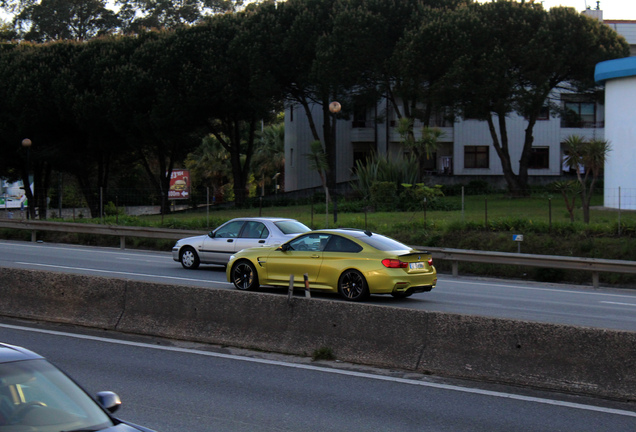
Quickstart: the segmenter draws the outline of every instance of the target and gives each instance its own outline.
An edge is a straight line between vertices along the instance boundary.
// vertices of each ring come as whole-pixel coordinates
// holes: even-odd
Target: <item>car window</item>
[[[409,246],[390,238],[378,234],[374,234],[371,236],[363,236],[357,237],[357,239],[379,250],[384,251],[407,250],[412,250]]]
[[[325,252],[339,252],[356,253],[361,251],[362,247],[354,242],[346,238],[337,235],[333,235],[324,249]]]
[[[269,235],[269,231],[263,223],[254,221],[249,221],[245,223],[245,225],[241,234],[241,238],[267,238]]]
[[[299,234],[310,231],[311,229],[305,225],[295,220],[287,220],[275,222],[275,224],[280,230],[284,234]]]
[[[65,375],[45,360],[32,360],[0,364],[0,431],[35,430],[44,432],[66,430],[101,430],[114,425],[110,419],[83,390]],[[39,428],[26,427],[18,429],[17,425],[35,425]]]
[[[302,236],[295,239],[288,243],[291,249],[297,251],[322,251],[326,245],[329,239],[330,235],[328,234],[321,234],[315,233]]]
[[[216,238],[237,238],[242,227],[245,222],[243,221],[234,221],[226,224],[217,229],[214,236]]]

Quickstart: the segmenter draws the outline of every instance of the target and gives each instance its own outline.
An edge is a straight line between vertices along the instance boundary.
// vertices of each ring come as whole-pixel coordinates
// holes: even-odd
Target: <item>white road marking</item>
[[[520,290],[527,290],[542,291],[563,293],[570,294],[576,294],[596,296],[612,297],[627,298],[634,299],[634,295],[628,295],[614,294],[599,292],[593,292],[570,289],[546,288],[534,287],[518,285],[513,285],[503,284],[496,281],[490,282],[485,282],[463,281],[449,278],[448,281],[455,284],[476,285],[492,287],[494,286]]]
[[[636,307],[636,304],[630,303],[615,302],[605,301],[601,301],[600,303],[610,304],[615,305],[627,306]]]
[[[90,268],[71,267],[55,265],[33,263],[21,262],[16,262],[19,264],[30,266],[62,269],[80,271],[87,271],[95,273],[113,274],[127,276],[138,276],[181,281],[191,281],[212,284],[219,284],[232,285],[232,283],[220,281],[211,281],[200,279],[195,279],[180,277],[165,276],[145,274],[139,273],[123,272],[108,270],[102,270]]]
[[[548,399],[513,394],[430,382],[371,374],[359,372],[327,368],[323,367],[279,361],[246,357],[234,355],[210,352],[184,348],[161,346],[143,343],[106,338],[41,329],[5,324],[0,324],[2,328],[54,335],[121,345],[133,346],[143,348],[191,354],[242,361],[315,371],[326,373],[350,376],[433,388],[444,390],[508,399],[582,410],[629,417],[636,417],[636,412]]]

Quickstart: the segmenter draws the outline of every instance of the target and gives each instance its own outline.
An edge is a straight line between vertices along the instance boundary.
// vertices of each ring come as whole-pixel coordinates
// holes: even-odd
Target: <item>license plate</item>
[[[409,263],[409,269],[413,270],[420,269],[424,269],[424,262],[412,262],[414,263]]]

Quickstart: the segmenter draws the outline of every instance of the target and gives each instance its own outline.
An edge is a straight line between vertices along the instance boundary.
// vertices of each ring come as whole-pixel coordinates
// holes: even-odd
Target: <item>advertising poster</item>
[[[168,194],[168,198],[171,200],[186,199],[190,198],[190,181],[189,170],[173,170],[170,179],[170,185]]]

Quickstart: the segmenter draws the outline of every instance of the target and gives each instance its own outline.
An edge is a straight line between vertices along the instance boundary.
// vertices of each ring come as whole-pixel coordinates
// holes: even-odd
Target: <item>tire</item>
[[[338,293],[345,299],[351,301],[362,301],[369,297],[370,294],[367,283],[363,275],[358,271],[350,269],[343,272],[338,281]]]
[[[256,270],[252,263],[246,260],[241,260],[234,264],[231,271],[231,280],[236,288],[243,291],[249,291],[257,289],[260,285],[259,284],[258,275]]]
[[[186,246],[181,249],[179,257],[182,265],[185,269],[193,270],[198,268],[200,264],[200,260],[196,251],[191,246]]]

